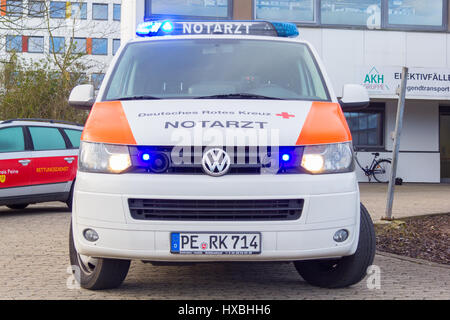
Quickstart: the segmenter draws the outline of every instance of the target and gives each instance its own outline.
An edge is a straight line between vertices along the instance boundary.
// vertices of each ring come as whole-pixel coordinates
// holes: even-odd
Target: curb
[[[393,221],[402,221],[410,219],[427,217],[438,216],[442,215],[446,215],[450,214],[450,212],[441,212],[439,213],[430,213],[415,215],[411,216],[407,216],[396,218],[398,217],[393,216],[392,221],[382,220],[374,220],[373,223],[379,225],[388,224]]]
[[[449,269],[450,271],[450,265],[441,264],[421,259],[418,259],[400,255],[395,254],[386,252],[378,251],[377,249],[376,253],[377,255],[392,258],[409,262],[417,264],[429,266],[434,267]]]

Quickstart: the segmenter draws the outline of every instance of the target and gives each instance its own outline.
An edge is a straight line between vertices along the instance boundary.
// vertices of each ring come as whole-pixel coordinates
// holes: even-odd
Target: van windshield
[[[114,69],[104,94],[104,100],[167,99],[266,99],[330,101],[330,97],[317,64],[306,44],[279,41],[231,39],[186,39],[182,40],[163,40],[131,43],[124,49]]]

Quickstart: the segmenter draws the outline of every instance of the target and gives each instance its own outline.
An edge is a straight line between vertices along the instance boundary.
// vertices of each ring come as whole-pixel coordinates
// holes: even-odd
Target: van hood
[[[262,100],[144,100],[140,101],[112,101],[95,103],[87,122],[83,133],[82,140],[96,142],[153,146],[194,145],[215,145],[219,146],[231,144],[235,146],[266,145],[293,146],[301,144],[328,143],[331,141],[307,141],[317,131],[322,138],[328,136],[325,140],[330,139],[334,142],[338,140],[351,140],[348,128],[339,105],[335,103],[302,101]],[[330,132],[330,126],[337,128],[339,132]]]

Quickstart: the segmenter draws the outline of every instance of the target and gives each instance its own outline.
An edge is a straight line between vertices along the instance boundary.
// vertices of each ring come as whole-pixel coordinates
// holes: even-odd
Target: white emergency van
[[[81,138],[78,172],[74,191],[73,212],[70,236],[70,261],[80,272],[79,280],[83,288],[100,289],[117,287],[124,281],[132,259],[158,264],[177,262],[282,261],[293,262],[301,276],[312,285],[333,288],[350,286],[362,280],[375,255],[375,236],[372,222],[366,209],[361,205],[355,171],[351,134],[341,109],[367,106],[369,99],[364,87],[345,85],[343,98],[338,100],[318,55],[310,44],[299,39],[296,25],[255,21],[146,21],[138,27],[137,37],[122,46],[113,61],[96,98],[92,85],[82,85],[75,88],[70,97],[70,105],[91,110]]]

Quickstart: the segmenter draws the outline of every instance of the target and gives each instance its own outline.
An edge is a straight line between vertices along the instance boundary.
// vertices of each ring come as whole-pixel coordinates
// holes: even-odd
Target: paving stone
[[[368,289],[366,279],[351,288],[334,290],[320,289],[309,285],[300,278],[292,264],[286,263],[222,263],[164,267],[133,261],[129,274],[123,285],[118,289],[95,292],[81,289],[69,289],[66,284],[69,276],[66,271],[69,264],[68,253],[68,233],[70,214],[61,207],[40,205],[17,213],[0,207],[0,233],[2,240],[0,244],[0,299],[232,299],[236,300],[265,299],[350,299],[450,299],[450,270],[449,266],[433,265],[400,259],[395,256],[377,254],[375,264],[381,268],[381,289]]]
[[[398,219],[400,218],[430,214],[446,213],[450,213],[450,184],[405,184],[401,186],[395,186],[395,190],[393,206],[393,217]],[[361,201],[367,208],[374,221],[378,221],[385,216],[387,193],[388,185],[377,183],[360,183]]]

